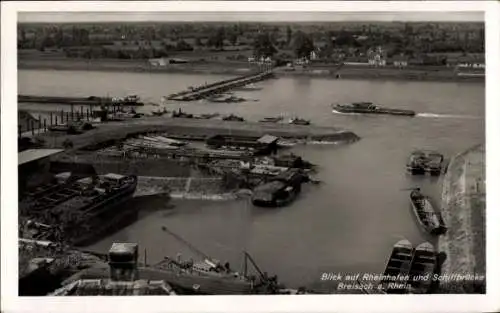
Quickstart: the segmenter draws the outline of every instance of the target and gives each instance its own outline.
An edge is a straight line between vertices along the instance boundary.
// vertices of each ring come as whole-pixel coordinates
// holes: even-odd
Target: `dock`
[[[255,73],[225,80],[210,84],[204,85],[184,91],[167,96],[167,100],[184,101],[193,101],[201,99],[213,95],[222,93],[238,87],[240,87],[267,79],[273,77],[274,73],[271,71],[267,71],[263,72]]]

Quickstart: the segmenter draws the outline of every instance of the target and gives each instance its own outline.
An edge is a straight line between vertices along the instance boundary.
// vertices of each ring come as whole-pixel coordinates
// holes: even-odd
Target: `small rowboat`
[[[437,213],[432,205],[429,197],[422,194],[418,188],[411,192],[410,196],[410,200],[412,207],[414,213],[422,229],[429,233],[433,235],[438,235],[443,233],[446,229],[443,221],[441,215]]]

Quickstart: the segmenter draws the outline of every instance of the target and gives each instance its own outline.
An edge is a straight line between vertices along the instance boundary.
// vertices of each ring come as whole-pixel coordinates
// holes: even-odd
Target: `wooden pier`
[[[235,88],[243,86],[270,78],[275,74],[271,71],[266,71],[264,72],[255,73],[210,84],[204,85],[174,94],[167,97],[168,100],[185,101],[192,101],[202,99],[209,96],[225,92]]]

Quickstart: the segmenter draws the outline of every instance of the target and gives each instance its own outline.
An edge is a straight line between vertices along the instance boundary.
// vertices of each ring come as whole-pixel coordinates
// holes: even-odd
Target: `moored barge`
[[[413,245],[408,240],[404,239],[397,242],[394,246],[386,266],[381,284],[386,293],[391,294],[403,294],[408,292],[408,288],[407,284],[409,280],[409,274],[414,253]]]
[[[301,184],[306,180],[304,175],[299,169],[289,169],[289,170],[278,175],[272,178],[267,182],[254,188],[251,200],[255,206],[270,207],[279,207],[284,206],[292,202],[299,194],[301,190]]]
[[[34,220],[52,226],[53,231],[45,235],[57,238],[62,235],[66,239],[71,239],[73,245],[80,245],[85,244],[94,239],[100,234],[119,224],[126,219],[134,216],[136,212],[132,209],[119,207],[117,205],[131,198],[137,188],[137,179],[136,175],[126,176],[111,173],[96,177],[86,177],[71,183],[65,184],[61,188],[57,188],[37,198],[28,200],[27,214]]]
[[[416,247],[414,252],[414,256],[411,264],[410,273],[410,280],[411,288],[410,292],[417,294],[424,294],[430,292],[433,280],[432,277],[436,270],[438,261],[436,252],[434,246],[428,242],[424,242]]]

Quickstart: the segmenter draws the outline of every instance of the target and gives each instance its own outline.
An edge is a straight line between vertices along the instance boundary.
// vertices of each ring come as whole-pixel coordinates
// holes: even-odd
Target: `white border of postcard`
[[[2,72],[1,143],[1,209],[2,252],[1,283],[2,290],[1,305],[5,312],[141,312],[152,311],[175,312],[306,312],[358,311],[401,312],[416,311],[435,312],[500,312],[499,290],[500,276],[499,268],[500,234],[499,222],[500,193],[496,189],[500,184],[500,158],[498,146],[500,131],[500,96],[499,40],[500,6],[496,1],[374,1],[370,2],[346,1],[329,2],[317,1],[265,1],[259,2],[227,1],[211,2],[207,1],[121,2],[64,1],[56,2],[13,2],[2,2],[1,21]],[[211,296],[149,297],[62,297],[58,298],[42,297],[17,298],[17,173],[16,124],[17,78],[16,27],[18,13],[22,11],[45,12],[103,12],[191,12],[192,20],[202,20],[211,14],[193,15],[197,12],[261,12],[263,17],[279,10],[281,16],[290,17],[289,21],[309,19],[314,21],[314,14],[304,14],[300,12],[380,12],[407,13],[424,12],[430,16],[437,16],[443,12],[484,12],[486,25],[486,77],[487,195],[487,295],[444,295],[408,296],[345,295],[289,296]],[[371,20],[376,20],[378,15],[369,13]]]

